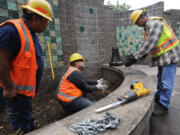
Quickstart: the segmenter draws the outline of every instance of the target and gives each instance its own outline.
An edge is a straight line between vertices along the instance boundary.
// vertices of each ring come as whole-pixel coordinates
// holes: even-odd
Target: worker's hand
[[[125,61],[126,62],[124,62],[126,67],[132,66],[131,65],[136,63],[137,61],[137,60],[134,55],[131,54],[131,55],[126,56]]]
[[[99,90],[106,90],[108,87],[108,85],[104,85],[100,83],[96,85],[98,91]]]
[[[104,78],[100,78],[102,79],[97,80],[98,85],[99,83],[103,83],[104,82]]]
[[[3,97],[6,98],[13,98],[17,96],[17,91],[14,87],[14,89],[7,89],[9,90],[5,89],[3,91]]]

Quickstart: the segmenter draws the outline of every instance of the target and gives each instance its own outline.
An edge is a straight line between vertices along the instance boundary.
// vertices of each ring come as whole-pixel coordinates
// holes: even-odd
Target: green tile
[[[62,50],[58,50],[57,53],[58,55],[62,55],[63,54]]]
[[[55,25],[55,29],[56,31],[60,31],[60,25],[56,24]]]
[[[51,42],[51,41],[50,37],[45,36],[44,39],[45,42]]]
[[[58,61],[61,61],[63,59],[63,55],[58,55]]]
[[[52,43],[56,43],[56,37],[51,37],[51,41]]]
[[[94,10],[93,8],[89,8],[89,14],[93,14]]]
[[[0,16],[7,17],[9,17],[8,11],[9,10],[5,9],[0,8]]]
[[[17,6],[15,2],[8,2],[7,5],[8,5],[8,9],[13,11],[17,11]]]
[[[15,19],[19,18],[19,16],[17,12],[9,10],[9,17],[13,19]]]
[[[8,9],[7,8],[7,1],[0,1],[0,8]]]
[[[80,32],[84,32],[84,26],[80,26]]]
[[[57,43],[61,43],[61,37],[57,37],[56,40]]]
[[[8,17],[4,17],[0,16],[0,23],[1,23],[9,19]]]
[[[91,42],[91,44],[96,44],[96,39],[92,39]]]

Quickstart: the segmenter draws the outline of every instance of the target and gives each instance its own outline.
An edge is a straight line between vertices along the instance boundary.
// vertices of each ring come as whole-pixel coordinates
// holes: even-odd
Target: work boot
[[[159,103],[155,103],[155,106],[154,104],[152,115],[157,116],[164,115],[168,114],[168,108],[167,108],[163,106]]]

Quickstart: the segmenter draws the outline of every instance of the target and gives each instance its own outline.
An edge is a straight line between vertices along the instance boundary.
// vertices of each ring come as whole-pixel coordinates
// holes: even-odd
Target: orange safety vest
[[[169,51],[174,48],[178,45],[179,45],[179,41],[170,27],[162,17],[152,17],[151,20],[163,20],[163,31],[162,31],[160,39],[159,39],[157,44],[155,48],[154,47],[151,53],[151,57],[156,58],[154,57],[158,57],[163,54]],[[145,40],[147,37],[148,32],[146,29],[145,32]]]
[[[28,28],[25,24],[23,20],[24,19],[12,19],[14,20],[9,20],[4,22],[0,24],[0,26],[4,25],[8,23],[13,24],[16,28],[19,34],[21,42],[21,46],[20,50],[18,54],[12,61],[10,71],[10,75],[13,82],[17,90],[17,93],[20,94],[30,97],[34,97],[35,96],[36,78],[36,73],[37,67],[35,50],[33,40],[31,34],[31,33]],[[4,87],[2,86],[4,85],[0,84],[1,87]]]
[[[71,66],[70,66],[62,78],[59,84],[58,89],[57,98],[62,101],[65,102],[70,102],[75,99],[82,96],[82,91],[78,88],[66,78],[73,72],[76,71],[81,71],[75,67]]]

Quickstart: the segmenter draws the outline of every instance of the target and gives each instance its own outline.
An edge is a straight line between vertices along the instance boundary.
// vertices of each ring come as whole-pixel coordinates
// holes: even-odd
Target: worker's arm
[[[156,47],[158,41],[161,35],[163,28],[163,21],[155,20],[151,22],[147,22],[151,24],[147,25],[149,26],[148,31],[147,39],[143,42],[142,46],[140,46],[138,52],[135,53],[135,57],[136,59],[140,59],[144,57],[145,55],[149,54],[150,51],[155,47]]]
[[[0,81],[3,86],[3,96],[6,98],[11,98],[16,96],[16,89],[11,79],[10,74],[11,63],[9,62],[11,61],[13,57],[12,54],[5,49],[0,48]]]
[[[86,79],[86,82],[90,85],[97,85],[97,80]]]
[[[75,71],[73,72],[69,75],[67,79],[74,84],[80,89],[83,91],[85,91],[88,92],[86,91],[93,92],[91,91],[97,90],[97,89],[96,85],[90,85],[88,84],[86,79],[80,71]]]
[[[0,81],[3,86],[3,93],[4,97],[9,98],[16,96],[16,90],[14,85],[10,77],[10,73],[9,73],[11,65],[12,64],[10,64],[13,58],[16,57],[20,49],[20,39],[19,34],[16,28],[12,24],[8,24],[1,27],[0,28]]]

